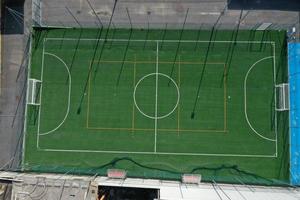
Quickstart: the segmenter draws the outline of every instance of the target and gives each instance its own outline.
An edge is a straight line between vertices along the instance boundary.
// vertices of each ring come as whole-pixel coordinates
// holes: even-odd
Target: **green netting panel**
[[[216,167],[197,167],[191,170],[184,172],[175,171],[151,167],[141,164],[130,158],[126,157],[122,158],[117,158],[108,163],[98,167],[88,168],[69,167],[57,166],[45,166],[41,165],[33,166],[26,166],[23,171],[46,173],[46,172],[51,173],[74,174],[83,175],[96,175],[94,174],[105,176],[107,175],[107,170],[112,168],[117,169],[122,169],[127,171],[127,177],[135,178],[156,179],[171,180],[175,180],[180,181],[183,174],[202,174],[202,182],[207,182],[232,183],[242,184],[259,185],[269,185],[286,186],[290,186],[288,181],[285,181],[265,178],[256,174],[239,169],[239,167],[235,165],[223,165]],[[129,167],[125,167],[123,165],[130,166],[130,171]]]
[[[152,30],[147,34],[145,30],[113,29],[108,31],[99,29],[34,29],[30,78],[43,79],[40,111],[28,106],[24,169],[29,171],[92,174],[98,173],[104,176],[109,168],[125,169],[130,177],[166,179],[180,180],[183,173],[192,173],[201,174],[204,181],[211,181],[237,183],[270,184],[284,183],[289,178],[288,165],[288,117],[280,113],[275,120],[273,87],[275,70],[277,82],[284,82],[286,66],[284,52],[285,34],[280,32],[256,33],[249,31],[207,31],[185,30],[182,35],[182,41],[177,41],[180,36],[180,30]],[[170,110],[178,96],[175,85],[179,86],[180,96],[180,105],[170,117],[158,120],[155,128],[155,120],[147,118],[134,106],[133,99],[136,83],[144,77],[150,77],[142,82],[136,92],[136,100],[144,100],[140,104],[147,113],[153,114],[156,106],[163,114]],[[264,140],[253,132],[246,120],[244,111],[245,95],[244,85],[246,72],[249,72],[247,95],[249,120],[270,140]],[[168,84],[169,80],[162,76],[149,76],[157,71],[171,77],[175,84]],[[250,67],[259,60],[263,61],[250,71]],[[195,117],[190,117],[195,104]],[[155,101],[156,93],[161,106]],[[97,45],[97,38],[102,38]],[[157,146],[157,154],[153,148]]]

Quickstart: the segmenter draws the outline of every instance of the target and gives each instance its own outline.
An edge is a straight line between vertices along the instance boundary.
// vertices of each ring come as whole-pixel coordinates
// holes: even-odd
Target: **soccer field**
[[[285,33],[277,31],[258,32],[252,31],[231,31],[161,30],[113,29],[109,31],[93,29],[35,29],[33,36],[31,63],[29,71],[28,95],[30,100],[26,109],[26,133],[24,163],[24,169],[46,171],[50,169],[65,172],[80,169],[86,173],[114,160],[120,158],[126,158],[118,164],[109,167],[126,169],[131,176],[162,178],[172,178],[181,173],[199,173],[207,180],[227,180],[228,171],[222,171],[217,175],[207,170],[219,168],[239,169],[265,178],[284,181],[288,179],[288,154],[286,145],[288,136],[287,123],[287,116],[275,110],[278,100],[275,85],[286,81],[287,66],[286,61]],[[242,180],[249,183],[254,180]]]

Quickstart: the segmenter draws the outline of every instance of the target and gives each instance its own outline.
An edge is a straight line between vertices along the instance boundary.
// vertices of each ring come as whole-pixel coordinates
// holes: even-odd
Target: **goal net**
[[[39,99],[41,85],[41,81],[36,79],[29,79],[28,83],[27,94],[27,104],[34,105],[40,105]]]
[[[289,110],[289,84],[287,83],[283,83],[275,86],[277,96],[276,109],[278,111],[284,111]]]

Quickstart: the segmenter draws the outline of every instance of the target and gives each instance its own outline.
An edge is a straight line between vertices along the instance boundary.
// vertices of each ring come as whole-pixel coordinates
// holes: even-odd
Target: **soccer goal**
[[[41,85],[41,81],[36,79],[30,79],[28,80],[27,97],[27,104],[32,105],[40,105],[40,97],[39,99]]]
[[[290,106],[289,105],[289,84],[287,83],[283,83],[275,86],[277,97],[276,107],[276,111],[284,111],[289,110]]]

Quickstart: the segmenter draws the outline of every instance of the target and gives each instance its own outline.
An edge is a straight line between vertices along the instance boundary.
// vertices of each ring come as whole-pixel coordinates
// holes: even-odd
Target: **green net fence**
[[[274,75],[277,82],[286,81],[285,33],[276,31],[256,32],[251,31],[197,30],[185,30],[181,36],[180,30],[167,30],[155,29],[148,32],[140,29],[112,29],[108,31],[99,29],[66,29],[34,28],[33,35],[31,66],[29,76],[38,79],[44,78],[45,85],[42,96],[42,109],[39,121],[39,107],[27,107],[27,124],[25,153],[23,169],[25,171],[90,175],[106,175],[107,170],[113,168],[126,170],[129,177],[180,180],[183,173],[202,174],[202,181],[209,181],[245,184],[280,185],[288,185],[288,114],[279,113],[275,122],[273,109],[274,103],[272,89]],[[151,154],[153,140],[151,136],[154,122],[139,118],[136,124],[144,128],[133,137],[131,130],[114,128],[109,131],[86,128],[88,100],[84,85],[89,82],[96,102],[91,104],[92,116],[91,124],[102,125],[106,123],[116,122],[123,126],[122,121],[126,120],[127,113],[132,112],[116,106],[127,98],[132,110],[132,95],[134,75],[134,62],[140,60],[144,62],[138,65],[138,79],[155,71],[155,63],[159,64],[160,72],[170,75],[179,86],[178,64],[182,63],[181,70],[190,68],[179,75],[183,81],[198,83],[202,76],[193,78],[192,74],[199,74],[206,65],[208,71],[204,74],[204,78],[207,95],[202,95],[214,101],[217,97],[214,91],[220,91],[222,101],[214,103],[210,110],[203,112],[203,125],[212,124],[218,128],[226,127],[223,113],[224,107],[230,98],[235,99],[228,112],[229,132],[224,134],[206,132],[196,133],[188,133],[177,131],[164,132],[166,128],[173,127],[175,119],[158,124],[162,127],[158,135],[161,142],[158,147],[170,154],[162,155]],[[244,119],[243,106],[244,95],[243,85],[245,75],[254,62],[266,57],[274,58],[277,64],[273,69],[272,59],[260,66],[261,71],[250,80],[254,86],[248,90],[257,106],[250,114],[260,124],[260,115],[269,114],[262,129],[268,131],[268,137],[272,137],[276,130],[278,134],[277,143],[265,141],[251,134]],[[69,68],[72,76],[72,102],[69,117],[64,125],[52,134],[44,135],[40,134],[40,129],[45,132],[57,124],[57,119],[65,117],[65,105],[67,101],[68,81],[65,68],[55,56],[60,57]],[[187,100],[194,99],[198,87],[188,86],[183,93],[193,91],[192,95],[183,96]],[[216,117],[209,118],[216,106],[221,108],[222,114],[217,116],[221,123],[215,123]],[[256,97],[262,80],[270,81],[263,85],[262,99]],[[228,66],[227,90],[224,90],[224,66]],[[120,97],[116,96],[118,89],[127,86],[131,88]],[[89,72],[94,78],[97,67],[104,70],[99,70],[98,79],[89,81]],[[182,118],[182,123],[192,123],[189,110],[188,117]],[[81,113],[76,112],[79,100],[83,96]],[[114,61],[114,64],[99,65],[99,60]],[[203,109],[211,105],[204,104],[209,100],[205,99],[199,103]],[[104,112],[112,102],[117,102],[109,112]],[[263,96],[267,95],[269,103],[265,109]],[[124,74],[119,86],[116,81],[119,74]],[[153,85],[149,81],[147,92],[153,90]],[[153,103],[147,101],[144,105],[153,108]],[[89,71],[94,58],[94,69]],[[135,154],[139,149],[146,154]],[[197,128],[201,122],[191,124]],[[213,156],[200,154],[206,151]],[[187,155],[175,154],[188,151]],[[168,85],[161,91],[167,91]],[[225,91],[231,93],[227,97]],[[111,94],[111,89],[116,92]],[[276,74],[272,74],[275,68]],[[163,64],[158,62],[168,62]]]
[[[53,166],[49,165],[45,166],[41,165],[33,166],[26,166],[23,170],[27,172],[48,173],[72,174],[79,175],[92,175],[107,176],[107,169],[124,169],[127,173],[127,177],[133,178],[156,179],[181,181],[182,174],[198,174],[202,175],[202,182],[211,182],[228,183],[257,185],[282,186],[291,186],[288,181],[281,180],[275,179],[265,178],[261,176],[241,169],[236,165],[223,165],[216,167],[211,167],[207,166],[203,167],[196,167],[188,171],[184,172],[178,171],[147,166],[148,165],[141,164],[132,159],[128,157],[123,157],[121,158],[116,158],[109,162],[97,167],[87,168],[73,167]]]

